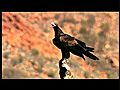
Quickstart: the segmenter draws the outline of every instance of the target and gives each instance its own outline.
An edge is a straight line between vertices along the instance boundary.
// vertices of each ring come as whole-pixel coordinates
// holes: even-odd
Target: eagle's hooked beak
[[[52,27],[58,26],[53,22],[51,22]]]

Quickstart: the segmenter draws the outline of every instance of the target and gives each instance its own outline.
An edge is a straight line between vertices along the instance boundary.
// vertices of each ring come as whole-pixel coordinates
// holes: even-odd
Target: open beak
[[[53,22],[51,22],[52,27],[58,26]]]

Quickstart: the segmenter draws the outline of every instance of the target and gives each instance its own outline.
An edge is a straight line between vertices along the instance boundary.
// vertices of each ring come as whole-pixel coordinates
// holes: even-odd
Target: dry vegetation
[[[55,47],[52,43],[52,38],[54,37],[54,33],[50,24],[51,21],[55,21],[60,25],[64,32],[68,33],[73,36],[85,42],[89,46],[91,46],[95,48],[95,54],[101,59],[98,61],[93,61],[90,59],[86,57],[86,61],[85,61],[81,58],[71,54],[70,61],[70,65],[73,75],[74,73],[74,78],[79,79],[90,78],[111,79],[118,79],[119,77],[119,54],[118,56],[119,50],[119,14],[114,12],[115,13],[87,13],[77,12],[69,13],[65,12],[61,13],[54,13],[50,12],[44,13],[46,12],[40,13],[36,12],[32,13],[27,13],[3,12],[2,15],[2,78],[6,79],[11,78],[30,78],[49,79],[53,79],[51,78],[57,79],[59,78],[58,63],[61,58],[61,55],[60,50]]]

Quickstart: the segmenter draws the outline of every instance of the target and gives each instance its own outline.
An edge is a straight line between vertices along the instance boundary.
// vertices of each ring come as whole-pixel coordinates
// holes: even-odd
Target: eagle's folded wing
[[[68,48],[70,52],[81,57],[85,60],[84,56],[82,55],[85,55],[90,58],[94,60],[99,60],[96,56],[89,52],[90,51],[94,50],[94,48],[92,48],[84,46],[85,44],[83,46],[83,42],[82,45],[79,43],[78,42],[75,38],[70,36],[71,35],[64,34],[66,35],[61,36],[60,39],[60,40],[62,43],[64,45]]]

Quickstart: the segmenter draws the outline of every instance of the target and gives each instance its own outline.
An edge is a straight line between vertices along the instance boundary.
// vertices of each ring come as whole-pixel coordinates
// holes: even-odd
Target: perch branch
[[[72,79],[73,77],[72,73],[71,75],[70,66],[69,68],[68,63],[69,61],[65,59],[61,59],[59,62],[59,70],[60,68],[59,73],[61,79]]]

